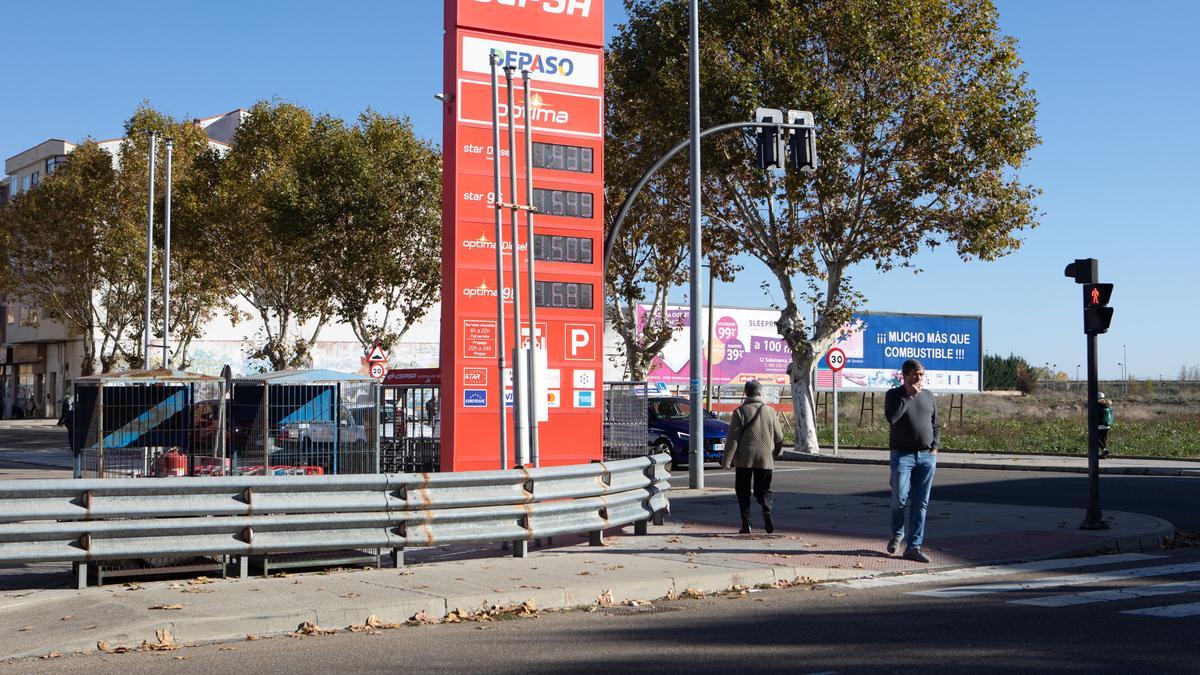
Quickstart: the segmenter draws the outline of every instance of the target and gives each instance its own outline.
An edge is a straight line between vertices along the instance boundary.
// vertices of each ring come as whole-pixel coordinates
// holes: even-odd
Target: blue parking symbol
[[[483,389],[464,389],[464,407],[487,407],[488,401],[487,390]]]

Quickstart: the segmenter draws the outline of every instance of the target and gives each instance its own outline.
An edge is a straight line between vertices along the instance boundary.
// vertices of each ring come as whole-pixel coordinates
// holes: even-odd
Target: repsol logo
[[[550,54],[545,55],[493,47],[491,53],[497,57],[497,62],[500,67],[514,67],[518,70],[543,75],[561,75],[568,78],[575,72],[575,63],[568,57]]]
[[[519,8],[524,8],[531,5],[539,5],[544,12],[552,14],[564,14],[570,16],[580,16],[587,18],[590,14],[592,0],[474,0],[481,4],[491,4]]]

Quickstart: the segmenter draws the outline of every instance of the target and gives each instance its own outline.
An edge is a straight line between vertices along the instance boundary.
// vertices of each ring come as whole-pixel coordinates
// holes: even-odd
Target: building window
[[[45,164],[45,168],[47,175],[53,174],[56,169],[66,161],[66,156],[54,156],[47,159]]]
[[[31,185],[31,175],[25,175],[22,180],[22,191],[26,191],[30,189]]]
[[[40,172],[34,171],[31,175],[31,184],[36,187],[40,181]]]

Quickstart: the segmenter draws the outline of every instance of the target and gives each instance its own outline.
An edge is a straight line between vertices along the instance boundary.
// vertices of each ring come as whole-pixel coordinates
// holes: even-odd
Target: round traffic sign
[[[840,348],[834,347],[829,350],[826,357],[826,360],[830,368],[835,372],[841,371],[845,367],[846,361],[846,355]]]
[[[371,378],[378,379],[382,379],[385,375],[386,371],[384,363],[374,362],[369,365],[369,373]]]

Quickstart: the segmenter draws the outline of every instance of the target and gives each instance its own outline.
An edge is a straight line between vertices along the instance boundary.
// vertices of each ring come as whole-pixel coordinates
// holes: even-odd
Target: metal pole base
[[[404,548],[393,548],[392,552],[393,556],[393,568],[398,569],[402,569],[404,566]]]
[[[1085,518],[1080,524],[1079,529],[1086,530],[1105,530],[1110,529],[1110,525],[1102,519],[1091,519]]]
[[[648,521],[644,520],[635,522],[635,528],[634,532],[636,536],[645,536],[648,532]]]
[[[660,510],[654,513],[652,520],[653,525],[658,526],[663,526],[665,521],[665,510]]]
[[[589,546],[603,546],[603,530],[595,530],[590,532],[589,533]]]
[[[518,558],[523,558],[528,556],[528,541],[524,540],[512,541],[513,557]]]

